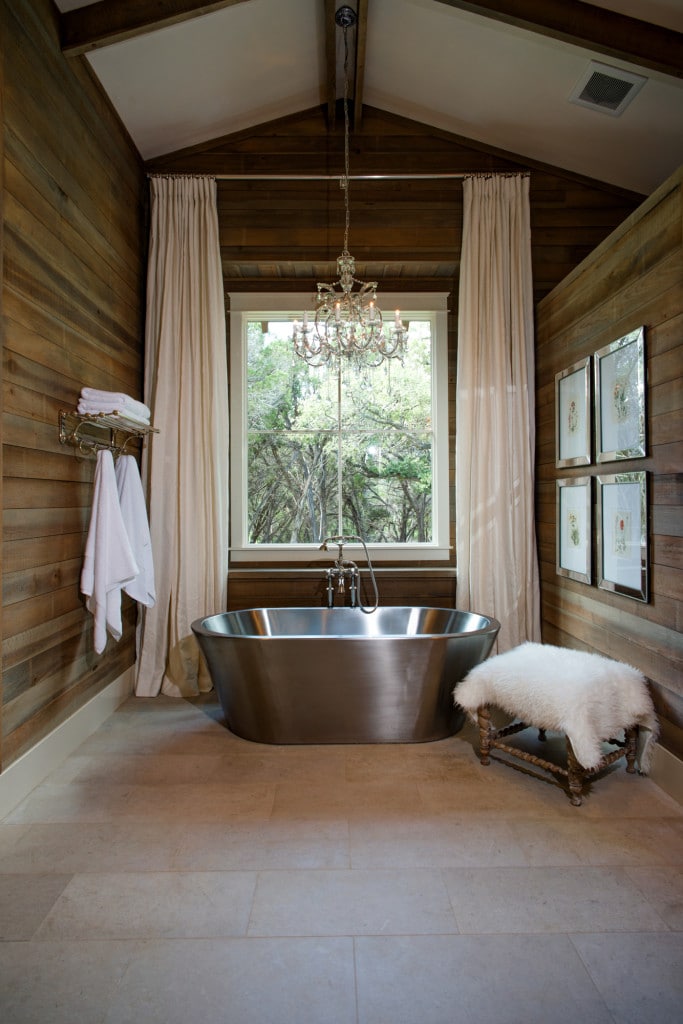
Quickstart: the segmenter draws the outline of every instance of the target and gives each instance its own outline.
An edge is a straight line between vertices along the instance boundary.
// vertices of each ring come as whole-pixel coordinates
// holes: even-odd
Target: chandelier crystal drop
[[[313,367],[348,359],[360,366],[378,366],[386,360],[403,357],[408,333],[406,326],[401,321],[400,311],[396,309],[392,323],[387,324],[377,303],[377,282],[363,282],[355,278],[355,261],[348,249],[350,215],[349,196],[348,29],[356,20],[356,13],[350,7],[342,7],[336,12],[335,21],[342,27],[344,43],[344,173],[340,180],[340,186],[344,192],[345,222],[343,251],[337,260],[338,279],[334,284],[318,283],[315,310],[303,313],[303,323],[295,320],[293,326],[293,343],[296,354]]]

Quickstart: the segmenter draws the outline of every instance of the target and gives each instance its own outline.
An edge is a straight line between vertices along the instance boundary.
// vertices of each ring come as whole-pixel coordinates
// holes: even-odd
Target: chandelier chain
[[[344,54],[343,72],[344,80],[343,107],[344,119],[344,174],[340,184],[344,191],[345,213],[345,223],[343,251],[348,253],[350,218],[350,208],[349,193],[350,183],[349,179],[350,169],[350,145],[349,141],[350,135],[349,105],[348,88],[348,44],[347,27],[344,23],[343,30]]]
[[[339,181],[344,193],[344,247],[337,261],[339,278],[335,284],[318,283],[316,307],[309,321],[309,312],[304,312],[302,324],[295,320],[293,326],[294,351],[310,365],[316,367],[332,363],[339,366],[341,359],[350,360],[358,366],[378,366],[386,360],[404,357],[408,331],[400,318],[400,311],[396,310],[393,324],[385,326],[382,311],[377,305],[377,281],[363,282],[355,278],[355,261],[348,250],[350,223],[350,163],[349,64],[348,26],[355,23],[355,11],[345,6],[337,11],[335,19],[343,31],[344,56],[343,67],[344,84],[343,99],[344,123],[344,172]]]

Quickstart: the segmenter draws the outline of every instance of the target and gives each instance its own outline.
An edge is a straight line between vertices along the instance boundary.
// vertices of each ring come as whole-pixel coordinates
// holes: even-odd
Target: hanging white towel
[[[152,547],[145,500],[137,462],[132,455],[123,455],[117,460],[115,472],[121,513],[133,554],[139,568],[139,574],[124,586],[124,590],[130,597],[148,607],[153,607],[156,599]]]
[[[98,450],[94,482],[93,503],[81,578],[81,590],[86,596],[86,606],[94,617],[94,646],[98,655],[105,649],[108,631],[117,641],[122,636],[121,603],[121,590],[124,585],[138,576],[139,570],[130,545],[120,508],[112,452],[108,450]]]

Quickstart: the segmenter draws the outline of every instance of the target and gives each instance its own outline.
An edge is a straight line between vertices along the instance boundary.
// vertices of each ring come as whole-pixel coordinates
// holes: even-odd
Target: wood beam
[[[62,51],[66,56],[75,56],[171,25],[176,24],[244,2],[248,0],[171,0],[101,0],[91,5],[62,13],[59,18],[60,36]]]
[[[683,77],[683,33],[668,29],[578,0],[477,0],[438,0],[438,2],[566,42],[677,78]]]

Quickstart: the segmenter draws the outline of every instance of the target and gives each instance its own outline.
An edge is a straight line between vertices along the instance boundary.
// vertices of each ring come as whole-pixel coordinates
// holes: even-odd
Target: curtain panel
[[[139,696],[156,696],[160,691],[173,696],[188,696],[212,688],[190,625],[195,618],[225,610],[227,600],[229,424],[225,310],[216,203],[216,181],[205,177],[151,178],[151,217],[146,312],[145,398],[159,433],[152,435],[143,455],[143,475],[147,489],[151,538],[155,561],[157,596],[155,607],[144,611],[139,638],[136,691]]]
[[[500,653],[527,640],[540,641],[540,599],[535,527],[534,486],[535,426],[533,310],[528,176],[473,176],[463,180],[463,236],[460,275],[458,327],[456,437],[456,513],[457,607],[495,616],[502,623],[496,648]]]

